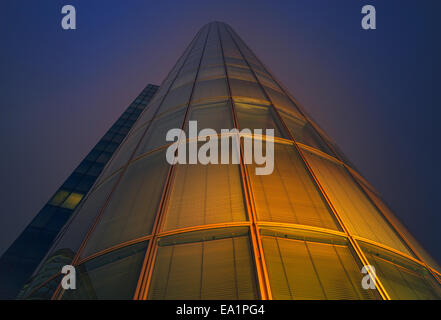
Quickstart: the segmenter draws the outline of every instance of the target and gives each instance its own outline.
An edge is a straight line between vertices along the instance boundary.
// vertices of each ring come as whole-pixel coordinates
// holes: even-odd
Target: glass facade
[[[116,121],[57,191],[0,259],[0,298],[15,298],[20,290],[49,250],[56,236],[69,219],[84,197],[93,186],[103,170],[140,115],[159,88],[159,86],[148,84]]]
[[[85,197],[31,281],[20,297],[25,299],[265,299],[440,299],[439,269],[435,262],[411,239],[376,193],[332,142],[294,100],[232,29],[224,23],[214,22],[206,25],[198,32],[161,85],[158,91],[100,177],[94,189]],[[274,171],[268,175],[256,175],[256,164],[246,164],[243,158],[234,163],[249,138],[261,142],[269,138],[264,135],[240,137],[239,149],[233,149],[228,165],[223,163],[219,153],[217,163],[178,164],[170,165],[166,160],[167,149],[171,143],[165,139],[167,131],[177,127],[189,133],[188,122],[196,119],[199,130],[209,128],[219,133],[221,129],[274,129]],[[66,261],[77,267],[78,289],[71,292],[53,284]],[[369,263],[377,272],[377,290],[362,289],[362,281],[365,276],[361,269]],[[214,133],[208,138],[219,146],[229,139]],[[186,138],[183,144],[189,150],[192,140]]]

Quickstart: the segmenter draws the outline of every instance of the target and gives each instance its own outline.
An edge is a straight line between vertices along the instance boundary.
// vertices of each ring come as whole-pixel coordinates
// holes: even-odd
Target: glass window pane
[[[377,206],[393,224],[403,235],[407,241],[409,241],[412,248],[416,253],[420,255],[423,260],[431,267],[438,271],[441,271],[441,268],[438,263],[434,259],[422,246],[412,235],[408,230],[381,199],[381,198],[368,189],[364,187],[365,192],[368,194]]]
[[[197,70],[198,69],[193,68],[192,69],[182,72],[181,73],[174,82],[172,87],[171,90],[173,90],[181,86],[192,83],[194,82]]]
[[[151,102],[146,108],[145,112],[143,112],[139,119],[134,125],[131,131],[132,132],[133,132],[146,123],[151,120],[160,106],[160,99],[158,102],[158,100],[155,102]]]
[[[224,234],[212,230],[188,234],[194,239],[188,239],[186,234],[175,236],[170,241],[166,238],[160,240],[154,269],[148,295],[148,299],[223,299],[227,300],[238,299],[258,299],[251,250],[248,235],[248,229],[244,228],[225,229]]]
[[[278,299],[312,300],[321,299],[338,300],[342,299],[347,300],[374,299],[378,298],[372,291],[363,289],[361,285],[362,275],[361,270],[349,248],[345,238],[341,237],[329,236],[325,243],[314,241],[314,236],[309,236],[307,231],[291,234],[262,230],[262,240],[266,264],[268,271],[273,298]]]
[[[50,281],[44,284],[43,286],[39,287],[38,286],[27,288],[28,290],[25,291],[21,291],[17,297],[18,300],[26,299],[27,300],[50,300],[55,292],[62,279],[62,278],[61,274],[60,276],[56,277]]]
[[[259,85],[255,82],[246,81],[237,79],[230,79],[230,81],[231,93],[233,97],[240,97],[251,98],[258,101],[262,101],[260,100],[266,101],[266,98]]]
[[[328,154],[333,155],[333,154],[326,145],[310,124],[302,118],[300,119],[288,114],[284,112],[279,112],[283,120],[290,131],[294,139],[298,142],[318,149]]]
[[[266,87],[270,88],[279,92],[282,93],[282,91],[279,87],[277,83],[271,78],[267,75],[265,75],[259,72],[255,72],[258,79],[261,84]]]
[[[274,136],[283,138],[288,139],[288,136],[284,132],[284,130],[277,116],[270,106],[266,106],[250,104],[240,103],[235,103],[235,109],[239,124],[240,129],[248,128],[252,130],[257,129],[274,129]],[[263,130],[263,135],[266,132]]]
[[[248,165],[248,166],[257,214],[259,220],[299,224],[339,230],[332,215],[319,191],[308,172],[302,160],[293,145],[287,144],[275,143],[274,148],[274,169],[271,175],[255,175],[256,164]]]
[[[65,190],[59,190],[53,197],[51,201],[50,202],[51,205],[58,206],[62,204],[69,194],[69,192]]]
[[[267,87],[266,91],[275,107],[280,111],[284,111],[288,113],[292,114],[299,119],[303,118],[300,113],[295,104],[284,94],[280,92]]]
[[[220,64],[218,65],[210,65],[205,67],[201,67],[199,71],[198,77],[198,81],[210,79],[224,78],[225,77],[225,73],[224,66]]]
[[[223,51],[225,58],[231,58],[239,60],[242,60],[242,56],[237,48],[231,38],[227,33],[222,30],[220,31],[221,35],[221,39],[223,48]]]
[[[219,99],[228,97],[226,78],[220,78],[220,79],[208,80],[197,82],[195,88],[192,98],[192,101],[196,101],[204,99],[214,99],[219,100]]]
[[[243,195],[241,183],[239,165],[229,164],[197,164],[191,165],[178,163],[171,192],[167,205],[167,211],[164,226],[165,230],[175,229],[192,226],[227,222],[242,221],[246,220]]]
[[[392,228],[388,224],[370,201],[358,186],[343,166],[333,161],[326,159],[305,150],[304,154],[312,169],[326,193],[330,201],[345,224],[348,228],[350,233],[362,237],[378,242],[410,255],[412,255]]]
[[[241,58],[232,58],[225,56],[225,63],[228,65],[234,65],[238,67],[248,68],[246,61]]]
[[[228,76],[231,80],[233,78],[242,80],[247,81],[254,82],[256,81],[254,77],[249,68],[245,68],[231,65],[227,65],[227,68]]]
[[[77,281],[75,290],[65,290],[62,295],[62,300],[100,299],[104,300],[119,299],[132,299],[136,288],[147,247],[148,242],[142,242],[99,256],[82,264],[77,267]]]
[[[183,123],[186,110],[185,107],[170,113],[165,114],[158,118],[155,118],[148,129],[139,146],[135,154],[135,158],[141,155],[157,148],[164,145],[171,143],[166,141],[167,132],[171,129],[177,128],[181,128]]]
[[[170,91],[167,95],[162,104],[159,113],[162,113],[180,105],[183,105],[188,103],[193,85],[193,83],[189,83],[189,84],[182,86]]]
[[[426,268],[414,262],[396,254],[365,243],[361,243],[362,250],[364,251],[370,264],[374,266],[376,274],[384,286],[389,295],[393,299],[418,300],[424,300],[441,299],[441,287]]]
[[[210,128],[215,130],[216,132],[220,133],[222,129],[230,129],[233,127],[231,107],[229,101],[223,101],[221,102],[209,102],[196,104],[192,104],[190,107],[189,121],[197,121],[198,132],[199,131],[206,128]],[[186,123],[186,132],[188,138],[188,123]]]
[[[74,210],[81,200],[83,198],[84,194],[75,193],[71,193],[63,203],[62,206],[63,208],[72,209],[70,210]]]
[[[123,177],[114,192],[93,233],[92,233],[84,250],[82,256],[86,257],[94,253],[126,241],[132,240],[151,233],[169,166],[166,160],[165,151],[161,150],[138,160],[129,165]]]
[[[102,181],[102,179],[109,176],[122,167],[128,162],[134,150],[145,131],[146,127],[144,126],[139,128],[134,132],[131,133],[121,145],[119,149],[111,160],[106,167],[102,175],[98,181]]]

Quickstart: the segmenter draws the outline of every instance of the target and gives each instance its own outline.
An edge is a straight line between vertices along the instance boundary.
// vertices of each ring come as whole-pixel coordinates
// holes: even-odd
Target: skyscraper
[[[114,124],[56,192],[49,201],[39,212],[31,222],[2,256],[0,260],[0,299],[14,298],[43,258],[49,249],[54,239],[80,202],[83,197],[90,189],[108,161],[127,134],[141,113],[158,89],[158,86],[149,84],[123,113]]]
[[[25,299],[371,299],[441,299],[440,268],[417,243],[393,215],[378,194],[345,157],[336,146],[228,25],[217,21],[206,25],[199,31],[161,85],[157,94],[139,118],[128,136],[55,242],[47,257],[20,296]],[[255,175],[256,163],[247,164],[242,156],[239,164],[168,164],[166,154],[171,142],[166,140],[166,133],[176,127],[188,132],[189,121],[196,121],[199,129],[210,128],[220,133],[222,129],[274,129],[274,171],[268,175]],[[60,285],[62,266],[72,263],[76,268],[77,282],[75,290],[63,290]],[[267,135],[249,135],[241,136],[240,154],[247,139],[268,140]],[[376,275],[376,288],[365,288],[362,280]],[[210,139],[224,139],[213,134]]]

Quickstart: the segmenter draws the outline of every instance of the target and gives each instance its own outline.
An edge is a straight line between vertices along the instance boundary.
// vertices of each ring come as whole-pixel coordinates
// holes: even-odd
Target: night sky
[[[8,247],[126,107],[148,83],[160,84],[197,31],[206,23],[216,20],[230,24],[252,49],[335,141],[361,172],[383,196],[399,217],[437,260],[441,261],[441,216],[439,207],[441,172],[437,163],[439,158],[440,118],[440,34],[436,19],[441,9],[434,1],[372,0],[274,1],[240,0],[226,1],[164,1],[119,0],[111,1],[38,1],[2,0],[0,22],[1,140],[2,150],[0,173],[1,182],[0,255]],[[377,11],[377,30],[367,31],[361,29],[361,7],[366,4],[374,4]],[[61,6],[73,4],[77,11],[77,30],[65,31],[61,27]]]

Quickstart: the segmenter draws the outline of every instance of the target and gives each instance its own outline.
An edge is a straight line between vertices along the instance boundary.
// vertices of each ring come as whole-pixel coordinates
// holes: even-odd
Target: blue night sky
[[[436,1],[371,0],[275,1],[242,0],[200,1],[83,0],[43,1],[4,0],[2,4],[0,22],[1,139],[2,151],[0,172],[2,213],[1,217],[0,254],[6,249],[132,100],[147,83],[160,84],[181,53],[201,26],[213,20],[228,22],[343,150],[361,172],[380,192],[399,217],[437,260],[441,260],[441,216],[439,207],[441,172],[435,163],[439,158],[440,117],[439,78],[440,36],[435,14],[441,10]],[[366,4],[375,4],[377,12],[377,31],[361,30],[361,7]],[[61,6],[73,4],[77,10],[77,31],[61,30]]]

